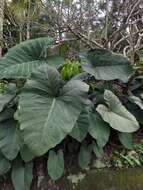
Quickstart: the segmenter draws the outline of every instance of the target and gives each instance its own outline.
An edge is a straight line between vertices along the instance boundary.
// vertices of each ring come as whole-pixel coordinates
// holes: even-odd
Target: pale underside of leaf
[[[130,133],[134,132],[139,129],[139,125],[135,117],[123,106],[119,100],[111,91],[107,90],[106,90],[104,94],[104,98],[106,101],[108,105],[108,107],[104,105],[98,105],[96,109],[98,113],[102,116],[103,120],[110,124],[111,127],[121,132],[125,132]]]

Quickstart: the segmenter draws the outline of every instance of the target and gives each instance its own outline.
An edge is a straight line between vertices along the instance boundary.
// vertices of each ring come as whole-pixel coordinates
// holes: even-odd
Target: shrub
[[[104,49],[97,49],[88,51],[81,55],[79,51],[79,57],[81,59],[74,62],[53,54],[52,49],[54,49],[55,43],[53,39],[49,38],[39,38],[24,42],[10,49],[6,55],[1,59],[0,67],[1,71],[0,76],[1,81],[6,83],[4,89],[1,93],[0,98],[0,173],[4,174],[12,167],[12,179],[16,190],[29,188],[32,178],[32,161],[34,157],[46,154],[48,158],[47,165],[48,172],[52,179],[56,180],[62,176],[64,172],[64,150],[61,145],[65,140],[68,145],[68,140],[69,136],[80,143],[80,147],[78,159],[82,169],[86,168],[89,164],[91,159],[91,154],[95,153],[98,158],[102,156],[104,146],[108,143],[112,131],[116,132],[121,143],[127,148],[132,148],[132,133],[138,130],[140,125],[143,123],[142,116],[143,105],[142,100],[143,96],[141,90],[143,82],[141,76],[137,76],[128,59],[120,55]],[[27,175],[30,176],[27,180]]]

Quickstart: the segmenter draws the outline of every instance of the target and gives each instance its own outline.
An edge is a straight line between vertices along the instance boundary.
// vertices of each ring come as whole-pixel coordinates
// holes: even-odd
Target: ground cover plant
[[[77,155],[79,166],[83,169],[87,168],[91,161],[93,153],[99,161],[101,159],[105,146],[115,134],[115,140],[117,139],[128,149],[132,149],[133,145],[132,138],[132,134],[141,128],[143,121],[142,117],[143,109],[143,95],[142,91],[143,79],[142,72],[134,67],[127,58],[122,55],[114,53],[106,49],[94,49],[81,52],[77,52],[77,57],[67,56],[67,53],[61,44],[57,44],[55,40],[48,37],[44,37],[23,42],[10,49],[0,61],[0,75],[1,83],[0,106],[0,174],[2,175],[10,171],[13,184],[16,190],[22,190],[29,189],[32,180],[33,162],[33,158],[45,155],[47,158],[47,170],[50,177],[54,180],[58,179],[65,173],[64,160],[67,150],[72,153],[75,151]]]

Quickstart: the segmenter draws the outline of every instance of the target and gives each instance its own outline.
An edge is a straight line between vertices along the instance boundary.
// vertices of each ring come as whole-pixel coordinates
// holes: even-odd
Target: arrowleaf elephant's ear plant
[[[56,180],[64,174],[64,159],[66,156],[70,140],[70,153],[75,148],[75,140],[77,147],[75,154],[79,153],[78,160],[82,169],[86,168],[90,164],[92,153],[95,153],[98,159],[103,155],[103,148],[109,142],[109,138],[113,131],[117,133],[118,138],[123,145],[127,148],[132,148],[132,133],[139,129],[139,123],[142,124],[139,115],[143,113],[142,94],[138,93],[142,86],[142,79],[133,78],[131,86],[128,82],[129,78],[134,75],[134,71],[128,59],[121,55],[115,54],[107,50],[97,50],[87,51],[86,56],[82,59],[74,61],[74,68],[71,74],[71,66],[73,69],[73,64],[71,60],[64,62],[65,58],[60,57],[50,52],[54,45],[54,41],[50,38],[38,38],[40,39],[30,40],[22,43],[9,50],[7,54],[2,58],[0,66],[1,70],[0,77],[2,81],[7,81],[3,90],[0,95],[0,173],[4,175],[11,167],[12,180],[16,190],[20,189],[24,190],[29,188],[32,178],[32,161],[34,157],[45,155],[47,158],[47,167],[48,173],[53,180]],[[132,89],[138,79],[140,83],[136,89]],[[137,112],[131,109],[132,106],[137,107]],[[24,82],[20,83],[23,78]],[[28,181],[27,175],[30,176]],[[63,69],[66,68],[66,73]]]

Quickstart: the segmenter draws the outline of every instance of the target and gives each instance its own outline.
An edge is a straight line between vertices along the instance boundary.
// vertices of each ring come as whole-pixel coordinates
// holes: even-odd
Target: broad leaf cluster
[[[108,50],[94,50],[86,52],[82,58],[77,61],[69,60],[70,67],[67,60],[64,64],[65,57],[62,58],[57,55],[50,54],[54,46],[54,40],[50,38],[41,38],[30,40],[22,43],[9,50],[7,54],[2,58],[0,66],[0,77],[4,85],[3,91],[0,95],[0,173],[3,174],[12,169],[12,179],[16,190],[23,189],[29,189],[32,179],[32,170],[33,166],[32,161],[35,156],[47,155],[47,167],[48,173],[53,180],[59,179],[64,173],[64,158],[66,155],[63,144],[64,143],[68,146],[68,139],[76,140],[80,144],[78,157],[79,165],[83,170],[90,165],[92,154],[95,154],[99,161],[103,154],[103,148],[109,141],[112,131],[116,134],[121,143],[127,148],[132,149],[132,133],[138,130],[140,125],[143,124],[142,116],[143,110],[143,97],[141,90],[143,82],[141,78],[134,78],[129,86],[130,77],[135,73],[128,59],[120,55],[113,53]]]

